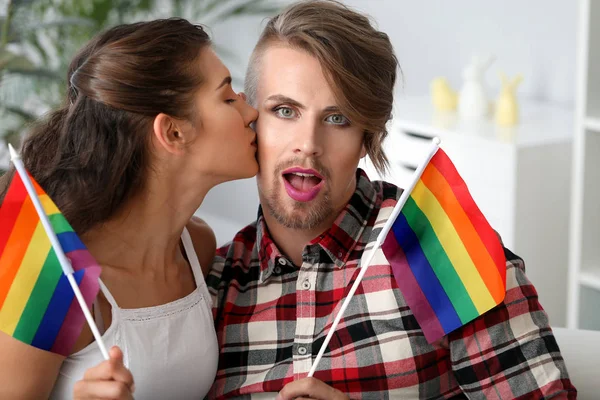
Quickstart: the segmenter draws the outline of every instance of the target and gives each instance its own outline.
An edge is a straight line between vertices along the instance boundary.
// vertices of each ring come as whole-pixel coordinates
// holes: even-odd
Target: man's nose
[[[295,137],[294,153],[306,157],[314,157],[321,156],[323,152],[323,147],[320,134],[319,133],[318,124],[312,122],[308,122],[300,126],[299,125]]]

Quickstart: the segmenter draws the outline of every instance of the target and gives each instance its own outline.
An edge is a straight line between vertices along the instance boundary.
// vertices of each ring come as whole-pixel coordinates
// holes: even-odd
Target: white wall
[[[519,93],[524,96],[568,104],[573,103],[576,40],[577,2],[570,0],[510,0],[506,1],[442,0],[348,0],[344,2],[364,11],[377,21],[379,28],[390,35],[405,76],[405,93],[410,94],[421,94],[429,91],[429,83],[434,76],[447,76],[455,89],[460,87],[463,68],[473,54],[492,54],[498,57],[486,75],[492,93],[496,93],[499,83],[498,72],[503,71],[510,75],[521,73],[525,76]]]
[[[376,22],[379,28],[390,35],[404,74],[404,85],[397,85],[397,95],[428,93],[430,80],[436,76],[446,76],[456,89],[460,87],[462,69],[473,54],[494,54],[497,59],[486,75],[491,94],[496,93],[499,87],[498,71],[503,71],[510,75],[523,74],[524,78],[518,95],[568,105],[573,104],[574,94],[577,2],[570,0],[480,0],[345,0],[347,4],[369,14]],[[217,232],[219,244],[229,240],[229,233],[237,226],[241,227],[255,218],[258,199],[255,182],[251,179],[222,185],[210,192],[199,213],[232,220],[227,229],[221,229]],[[216,43],[230,50],[236,58],[222,57],[238,81],[234,86],[239,91],[249,56],[263,26],[264,19],[260,17],[247,17],[212,27],[212,32]]]

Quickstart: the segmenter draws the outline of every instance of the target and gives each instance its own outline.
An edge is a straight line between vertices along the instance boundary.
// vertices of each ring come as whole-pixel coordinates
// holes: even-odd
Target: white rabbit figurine
[[[494,60],[494,57],[489,57],[485,59],[475,56],[473,56],[470,64],[463,70],[463,76],[464,82],[459,94],[458,111],[461,117],[467,119],[482,119],[489,115],[490,108],[490,104],[487,96],[483,78],[485,72]]]

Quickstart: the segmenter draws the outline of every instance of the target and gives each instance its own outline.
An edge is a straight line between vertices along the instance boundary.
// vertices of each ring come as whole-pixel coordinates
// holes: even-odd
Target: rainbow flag
[[[398,286],[422,329],[427,340],[431,343],[481,315],[503,301],[505,295],[506,271],[504,250],[499,238],[473,200],[465,183],[444,151],[438,148],[421,175],[394,222],[382,245],[382,249],[391,266]]]
[[[0,330],[23,342],[44,350],[67,356],[80,334],[85,321],[84,315],[50,242],[20,175],[16,171],[0,210]],[[100,268],[67,221],[52,201],[34,179],[30,178],[66,256],[71,261],[75,278],[89,308],[98,292]]]

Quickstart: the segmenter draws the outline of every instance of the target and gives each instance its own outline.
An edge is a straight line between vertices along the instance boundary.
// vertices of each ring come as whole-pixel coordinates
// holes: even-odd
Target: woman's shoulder
[[[59,374],[60,368],[65,357],[48,351],[42,350],[20,341],[0,330],[0,354],[2,354],[2,362],[0,366],[0,398],[24,398],[28,399],[41,398],[48,398]]]
[[[212,229],[205,221],[198,217],[193,216],[186,226],[193,242],[194,248],[202,269],[204,276],[207,275],[211,267],[216,251],[216,238]]]

